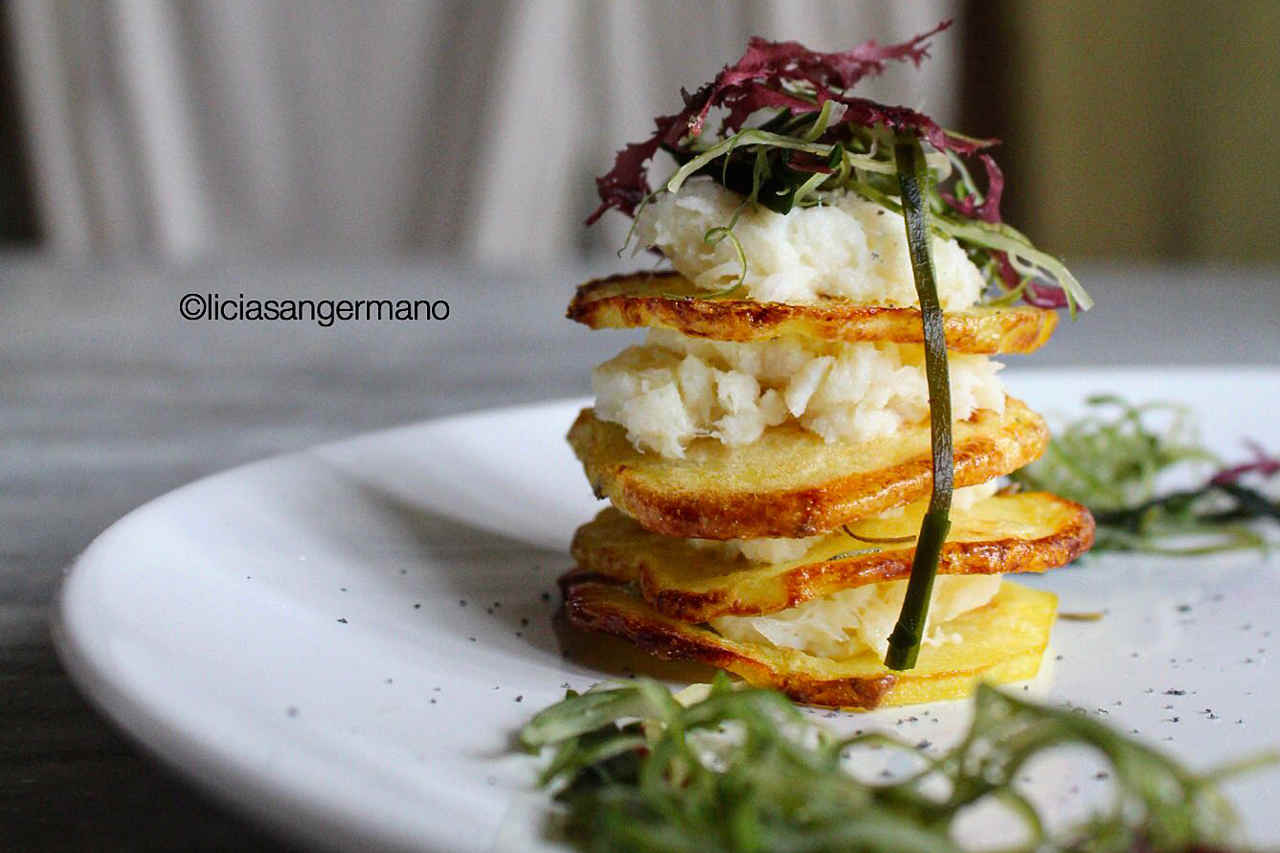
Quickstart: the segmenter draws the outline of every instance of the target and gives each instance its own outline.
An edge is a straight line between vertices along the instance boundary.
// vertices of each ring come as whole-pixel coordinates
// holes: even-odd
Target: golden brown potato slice
[[[801,559],[772,564],[755,563],[694,545],[687,540],[648,533],[636,521],[609,507],[577,531],[570,549],[580,571],[602,575],[621,582],[635,583],[646,602],[669,617],[699,623],[721,615],[757,615],[775,612],[843,589],[909,577],[915,542],[878,544],[861,541],[839,529],[814,545]],[[953,512],[951,529],[939,563],[939,572],[948,574],[1040,572],[1070,563],[1092,545],[1095,521],[1085,507],[1045,492],[990,497],[963,511]],[[898,518],[855,522],[848,529],[858,536],[883,539],[917,535],[926,504],[923,500],[912,505]]]
[[[811,536],[919,499],[930,493],[932,477],[929,424],[924,421],[888,437],[865,443],[830,443],[794,424],[767,429],[759,440],[749,445],[729,447],[710,437],[691,442],[682,460],[636,451],[620,425],[597,420],[592,409],[584,409],[567,435],[597,496],[606,498],[648,530],[670,536],[720,539]],[[1004,414],[982,409],[968,421],[957,422],[953,431],[956,487],[975,485],[1026,465],[1040,456],[1049,440],[1044,421],[1017,399],[1007,398]]]
[[[862,709],[959,698],[969,695],[979,681],[1000,683],[1031,678],[1037,673],[1056,613],[1056,597],[1051,593],[1029,589],[1006,581],[991,603],[946,622],[946,631],[960,635],[961,641],[923,647],[914,670],[891,672],[872,651],[842,660],[819,658],[797,650],[732,641],[711,630],[664,616],[621,585],[585,577],[565,580],[565,612],[571,625],[624,637],[659,658],[700,661],[732,672],[754,685],[775,687],[797,701],[818,705]]]
[[[919,344],[923,342],[920,314],[918,308],[862,306],[833,298],[811,306],[741,299],[710,299],[678,273],[630,273],[581,284],[569,306],[566,316],[593,329],[645,327],[671,329],[687,335],[727,341],[751,341],[790,335],[849,342],[876,341]],[[1057,324],[1057,313],[1029,306],[981,307],[944,314],[944,327],[948,349],[972,354],[1030,353],[1047,342]]]

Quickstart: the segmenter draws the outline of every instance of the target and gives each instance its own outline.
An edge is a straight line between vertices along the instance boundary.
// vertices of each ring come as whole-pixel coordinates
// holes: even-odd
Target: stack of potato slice
[[[929,418],[865,442],[829,441],[791,421],[770,425],[756,440],[732,446],[709,435],[692,439],[678,458],[636,446],[623,426],[583,409],[568,436],[597,496],[613,503],[576,533],[571,550],[578,566],[562,578],[566,615],[577,626],[621,636],[660,658],[697,660],[734,672],[749,682],[779,688],[798,701],[830,706],[865,708],[966,696],[979,680],[1002,682],[1034,677],[1048,642],[1057,605],[1052,594],[998,581],[1001,574],[1043,571],[1069,563],[1092,544],[1094,523],[1086,508],[1050,494],[1001,492],[957,503],[940,562],[929,629],[916,668],[898,673],[883,666],[884,642],[900,607],[919,526],[932,484]],[[857,306],[839,300],[803,305],[699,297],[691,284],[673,272],[612,277],[579,287],[567,316],[594,329],[649,327],[709,341],[756,342],[792,337],[829,342],[920,345],[922,338],[919,309]],[[985,484],[1037,459],[1049,441],[1044,421],[1017,399],[1006,397],[1002,411],[982,408],[954,426],[956,488]],[[1048,339],[1057,321],[1054,312],[1019,306],[947,313],[944,326],[950,353],[983,355],[1032,352]],[[801,540],[803,546],[782,549],[780,561],[752,559],[746,549],[720,547],[723,542]]]

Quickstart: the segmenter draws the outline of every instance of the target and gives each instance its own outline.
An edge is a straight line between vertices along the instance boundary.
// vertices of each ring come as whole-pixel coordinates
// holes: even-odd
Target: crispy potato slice
[[[726,341],[751,341],[790,335],[849,342],[878,341],[921,344],[924,340],[918,308],[857,305],[837,298],[807,305],[737,299],[711,299],[676,272],[626,274],[588,282],[579,287],[567,310],[567,317],[595,329],[645,327],[671,329],[687,335]],[[1046,343],[1057,325],[1057,313],[1029,306],[980,307],[944,314],[944,328],[948,349],[972,354],[1029,353]]]
[[[597,497],[608,497],[616,507],[653,532],[669,536],[719,539],[811,536],[919,499],[930,493],[932,477],[929,424],[925,421],[877,441],[856,444],[827,442],[794,424],[767,429],[761,438],[748,446],[728,447],[713,438],[698,438],[687,447],[685,459],[672,459],[634,449],[621,426],[598,420],[591,409],[584,409],[567,434]],[[1040,456],[1049,440],[1044,421],[1017,399],[1008,397],[1003,415],[982,409],[968,421],[957,422],[953,431],[956,487],[975,485],[1026,465]]]
[[[637,585],[642,597],[662,614],[685,621],[702,622],[721,615],[759,615],[775,612],[843,589],[909,577],[915,543],[875,544],[859,540],[838,529],[817,543],[800,559],[776,564],[754,563],[690,544],[688,540],[652,534],[617,510],[609,507],[576,533],[570,550],[580,570]],[[939,573],[955,574],[1041,572],[1067,564],[1088,549],[1094,540],[1094,521],[1086,507],[1047,493],[1025,493],[987,498],[966,510],[952,513],[952,525],[939,562]],[[914,503],[898,518],[857,522],[848,527],[857,536],[883,539],[917,535],[927,501]]]
[[[800,651],[761,644],[734,642],[706,628],[664,616],[622,586],[597,579],[566,577],[564,610],[570,623],[581,628],[621,636],[659,658],[699,661],[733,672],[751,684],[777,688],[795,700],[816,705],[861,709],[960,698],[969,695],[979,681],[999,683],[1034,678],[1048,643],[1056,611],[1056,595],[1034,590],[1006,581],[991,603],[946,622],[947,632],[958,634],[961,641],[923,647],[915,668],[905,672],[891,672],[873,652],[839,660],[816,657]]]

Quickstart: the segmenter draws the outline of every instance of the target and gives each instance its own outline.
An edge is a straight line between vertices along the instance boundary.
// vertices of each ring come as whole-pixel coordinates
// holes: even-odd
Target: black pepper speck
[[[337,623],[338,622],[342,624],[348,624],[348,620],[345,618],[341,618],[341,617],[337,619]]]

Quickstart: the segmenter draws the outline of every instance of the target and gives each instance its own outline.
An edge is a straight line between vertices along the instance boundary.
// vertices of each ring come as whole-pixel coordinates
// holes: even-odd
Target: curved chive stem
[[[954,474],[949,377],[942,311],[938,297],[929,243],[930,229],[925,195],[929,178],[925,155],[917,136],[900,136],[894,146],[910,258],[921,311],[931,420],[932,488],[930,503],[922,522],[903,606],[889,642],[885,665],[893,670],[906,670],[915,666],[922,639],[941,550],[950,526],[949,514]]]

